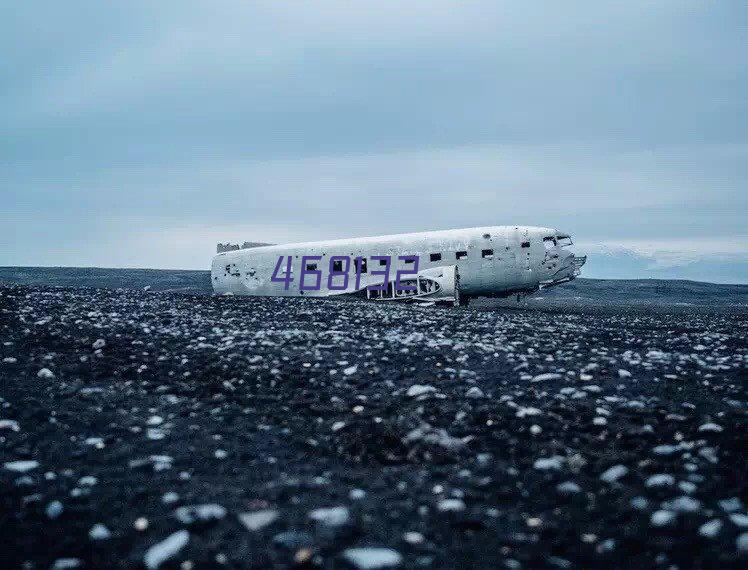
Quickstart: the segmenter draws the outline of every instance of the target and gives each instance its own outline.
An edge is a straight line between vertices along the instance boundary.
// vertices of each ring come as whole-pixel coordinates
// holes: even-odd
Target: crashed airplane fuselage
[[[323,297],[352,294],[381,301],[394,300],[429,301],[465,304],[470,298],[480,296],[498,297],[523,296],[544,288],[570,281],[578,275],[585,258],[576,256],[568,249],[572,243],[568,234],[549,228],[522,226],[491,226],[484,227],[299,243],[238,248],[221,244],[212,264],[211,275],[214,291],[219,294],[266,296],[306,296]]]

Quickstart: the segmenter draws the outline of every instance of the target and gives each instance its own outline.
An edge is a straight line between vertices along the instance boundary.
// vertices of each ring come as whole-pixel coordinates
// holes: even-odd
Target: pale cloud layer
[[[748,50],[745,35],[748,11],[742,2],[577,2],[571,6],[547,2],[136,2],[114,5],[96,2],[22,3],[0,21],[0,127],[0,264],[207,267],[216,241],[288,241],[491,224],[553,225],[573,234],[594,256],[585,274],[619,276],[618,258],[637,259],[626,276],[655,276],[665,266],[673,276],[710,277],[709,263],[721,262],[719,280],[748,281],[748,118]]]

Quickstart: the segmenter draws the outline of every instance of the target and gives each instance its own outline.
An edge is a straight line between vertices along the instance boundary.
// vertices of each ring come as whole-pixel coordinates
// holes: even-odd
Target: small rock
[[[59,517],[62,513],[64,509],[63,505],[60,501],[56,500],[49,503],[46,508],[45,512],[48,518],[53,520]]]
[[[437,505],[437,509],[442,512],[455,512],[464,511],[466,507],[465,503],[459,499],[442,499]]]
[[[618,372],[619,379],[620,378],[628,378],[632,376],[631,372],[630,372],[627,370],[623,369],[619,369]]]
[[[189,532],[185,530],[181,530],[172,534],[162,541],[149,548],[145,553],[143,561],[148,570],[152,570],[156,569],[163,563],[177,555],[187,544],[189,540]]]
[[[739,553],[745,555],[743,554],[748,554],[748,532],[744,532],[739,535],[736,540],[736,547]]]
[[[426,540],[423,534],[419,532],[412,531],[410,532],[406,532],[403,536],[403,540],[407,543],[413,545],[421,544]]]
[[[5,420],[0,420],[0,430],[10,429],[12,431],[17,432],[21,430],[17,421],[13,420],[3,419]]]
[[[620,464],[609,468],[600,475],[601,480],[607,483],[613,483],[617,481],[628,474],[629,470],[626,466]]]
[[[149,526],[149,522],[147,518],[143,517],[138,517],[134,522],[134,527],[137,531],[142,532],[146,530]]]
[[[74,558],[61,558],[55,560],[51,567],[51,570],[69,570],[82,567],[82,563],[80,559]]]
[[[174,514],[175,518],[183,524],[193,524],[197,522],[206,523],[222,519],[226,514],[226,510],[223,506],[212,503],[211,504],[191,505],[181,507],[176,510]]]
[[[172,491],[173,492],[168,492],[163,495],[161,499],[162,503],[165,504],[172,504],[178,502],[180,497],[177,493]]]
[[[556,455],[548,458],[540,458],[535,461],[533,465],[535,469],[543,471],[556,470],[561,470],[565,459],[561,456]]]
[[[395,567],[402,564],[402,557],[397,551],[387,548],[364,547],[360,548],[351,548],[347,549],[342,553],[345,560],[360,570],[375,570]]]
[[[436,388],[430,385],[424,385],[414,384],[407,389],[406,396],[414,398],[429,393],[436,392]]]
[[[671,501],[668,501],[665,505],[666,508],[677,512],[686,513],[691,513],[698,512],[702,504],[698,500],[688,496],[680,496]]]
[[[576,483],[572,481],[567,481],[557,485],[556,489],[558,493],[565,494],[575,494],[581,492],[581,487]]]
[[[657,527],[661,527],[668,526],[674,523],[677,517],[677,513],[667,510],[659,510],[654,512],[651,516],[650,521],[651,525]]]
[[[699,535],[706,538],[715,538],[720,532],[722,528],[723,524],[719,519],[713,519],[701,525],[698,530]]]
[[[270,509],[265,509],[256,511],[238,514],[237,516],[244,527],[251,531],[257,531],[271,524],[279,518],[278,511]]]
[[[47,368],[43,368],[38,371],[37,376],[37,377],[41,379],[50,380],[55,378],[55,374],[50,370]]]
[[[350,519],[350,515],[348,509],[343,506],[315,509],[308,514],[309,518],[321,524],[328,526],[335,527],[344,525],[348,523]]]
[[[468,398],[475,399],[479,399],[484,397],[485,395],[483,391],[479,388],[475,386],[472,386],[466,393],[466,397]]]
[[[532,378],[531,382],[539,382],[553,380],[559,380],[563,378],[562,374],[554,373],[545,373],[537,375]]]
[[[296,550],[309,547],[313,544],[313,540],[311,536],[304,532],[292,531],[286,531],[276,534],[273,538],[273,542],[276,546],[284,548],[288,550]]]
[[[10,471],[21,473],[24,473],[39,467],[39,462],[34,460],[20,460],[16,461],[7,462],[4,464],[4,468]]]
[[[731,497],[731,498],[719,500],[718,503],[719,505],[724,511],[729,513],[741,510],[743,506],[741,499],[738,497]]]
[[[718,433],[723,431],[723,427],[715,423],[706,423],[698,427],[698,432],[709,432]]]
[[[675,484],[675,479],[672,475],[666,474],[657,474],[649,477],[645,482],[645,486],[649,488],[654,488],[672,486]]]
[[[100,523],[96,523],[89,531],[89,536],[91,540],[106,540],[111,537],[111,533],[107,527]]]
[[[105,340],[101,338],[99,338],[93,343],[92,347],[96,350],[102,349],[106,344]]]

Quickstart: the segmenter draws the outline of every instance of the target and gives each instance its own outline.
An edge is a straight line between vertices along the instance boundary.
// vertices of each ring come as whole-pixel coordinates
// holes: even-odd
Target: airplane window
[[[315,263],[307,263],[306,265],[306,269],[307,271],[316,270],[317,268],[317,264]]]
[[[354,262],[356,269],[359,273],[367,273],[367,259],[365,258],[355,258]],[[360,272],[359,269],[359,262],[360,264]]]
[[[413,264],[415,260],[412,257],[409,259],[404,260],[404,263],[407,264]]]
[[[467,257],[467,251],[457,251],[455,255],[456,255],[456,259],[459,260],[466,259]]]
[[[430,254],[430,261],[433,262],[439,261],[443,258],[442,257],[441,253],[434,253]]]
[[[382,266],[388,265],[387,264],[387,260],[385,259],[380,259],[379,261],[379,265]]]
[[[492,259],[493,257],[494,252],[493,249],[486,249],[482,250],[482,257],[485,258]]]
[[[333,260],[333,271],[336,272],[342,272],[343,262],[342,260]]]
[[[524,241],[526,242],[522,242],[521,245],[522,248],[529,248],[530,246],[530,242],[528,241]]]

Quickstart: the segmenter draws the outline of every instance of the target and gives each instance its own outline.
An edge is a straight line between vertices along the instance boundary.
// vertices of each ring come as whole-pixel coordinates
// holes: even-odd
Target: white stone
[[[698,428],[698,432],[711,432],[718,433],[723,431],[723,427],[715,423],[705,423]]]
[[[436,388],[430,385],[424,385],[414,384],[407,389],[406,395],[409,397],[417,397],[426,394],[436,392]]]
[[[474,399],[478,399],[483,398],[485,394],[484,393],[481,389],[475,386],[472,386],[466,393],[466,397],[469,398]]]
[[[458,499],[442,499],[437,505],[437,509],[442,512],[457,512],[465,510],[466,506],[462,500]]]
[[[37,374],[38,378],[48,380],[54,379],[55,375],[52,371],[47,368],[43,368],[39,370]]]
[[[39,467],[39,462],[34,460],[20,460],[16,461],[7,462],[4,464],[4,468],[10,471],[21,473],[24,473]]]
[[[89,531],[89,536],[91,540],[106,540],[111,537],[111,533],[107,527],[100,523],[96,523]]]
[[[673,524],[677,518],[677,514],[674,512],[666,510],[659,510],[654,512],[651,516],[650,521],[652,526],[661,527],[667,526]]]
[[[686,496],[680,496],[666,503],[665,506],[668,509],[683,513],[694,513],[699,511],[701,504],[699,500]]]
[[[167,504],[171,504],[175,503],[180,500],[179,499],[179,495],[175,492],[171,491],[164,494],[161,499],[162,503]]]
[[[534,461],[534,468],[538,470],[544,471],[553,470],[561,470],[564,462],[564,458],[560,456],[556,455],[548,458],[540,458]]]
[[[51,570],[69,570],[82,567],[82,563],[80,559],[74,558],[60,558],[56,559],[51,567]]]
[[[348,509],[343,506],[338,506],[336,507],[315,509],[308,514],[309,518],[324,525],[333,527],[345,525],[350,521],[350,515]]]
[[[722,509],[726,512],[734,512],[742,509],[743,507],[742,502],[739,497],[731,497],[731,498],[719,500],[718,503]]]
[[[558,493],[565,494],[575,494],[581,492],[581,487],[576,483],[572,481],[567,481],[557,485],[556,489]]]
[[[363,547],[361,548],[352,548],[346,549],[343,553],[343,557],[356,568],[360,570],[375,570],[395,567],[402,564],[402,557],[397,551],[387,548]]]
[[[423,534],[419,532],[411,531],[412,532],[407,532],[403,534],[403,539],[406,543],[414,545],[421,544],[426,540]]]
[[[563,378],[562,374],[554,373],[545,373],[537,375],[532,378],[531,382],[539,382],[553,380],[559,380]]]
[[[101,338],[99,338],[93,343],[92,347],[96,350],[103,348],[106,344],[105,340]]]
[[[271,509],[265,509],[256,511],[238,514],[238,518],[244,527],[251,531],[257,531],[271,524],[279,518],[278,511]]]
[[[629,470],[626,466],[620,464],[609,468],[600,475],[601,480],[607,483],[613,483],[628,474]]]
[[[17,421],[13,420],[3,419],[5,420],[0,420],[0,430],[10,429],[11,431],[18,432],[20,429],[19,425]]]
[[[706,538],[715,538],[720,532],[722,528],[723,524],[719,519],[713,519],[701,525],[698,530],[698,534]]]
[[[191,524],[197,521],[205,522],[222,519],[226,514],[226,510],[223,506],[213,503],[208,504],[190,505],[181,507],[176,510],[174,514],[177,519],[184,524]]]
[[[657,474],[649,477],[645,482],[645,487],[651,488],[671,486],[675,484],[675,479],[672,475],[666,474]]]
[[[64,509],[63,504],[59,501],[56,500],[49,503],[46,508],[45,512],[48,518],[53,520],[59,517],[62,513]]]
[[[189,540],[189,532],[185,530],[181,530],[172,534],[162,541],[149,548],[145,553],[143,561],[148,570],[155,570],[163,563],[174,557],[178,552],[186,546]]]
[[[736,547],[739,553],[743,554],[748,553],[748,532],[744,532],[737,537],[736,542]]]

